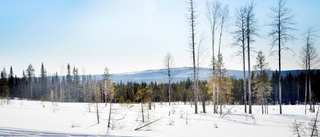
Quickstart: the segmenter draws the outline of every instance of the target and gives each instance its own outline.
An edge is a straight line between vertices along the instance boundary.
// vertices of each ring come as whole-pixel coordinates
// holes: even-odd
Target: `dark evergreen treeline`
[[[8,74],[5,68],[1,71],[0,86],[0,97],[3,98],[7,97],[14,98],[37,100],[42,100],[66,102],[95,102],[93,101],[104,102],[107,97],[105,94],[106,89],[104,80],[97,80],[93,75],[79,75],[79,70],[75,67],[71,68],[68,63],[66,76],[58,76],[58,72],[51,76],[47,75],[43,63],[41,66],[41,73],[39,77],[34,76],[34,67],[30,64],[24,73],[22,77],[17,77],[13,72],[13,68],[11,67]],[[168,83],[159,83],[153,82],[149,83],[123,82],[113,84],[115,93],[113,94],[115,102],[138,102],[136,95],[139,90],[146,87],[150,88],[150,93],[146,94],[151,101],[160,102],[168,102],[169,98],[168,87]],[[311,87],[305,85],[306,74],[302,72],[296,76],[289,73],[285,76],[281,78],[282,82],[282,98],[284,104],[292,104],[303,103],[305,100],[305,95],[309,96],[309,93],[305,94],[305,90]],[[177,101],[188,102],[193,100],[192,80],[188,79],[185,80],[171,83],[171,101]],[[232,95],[233,102],[229,102],[232,103],[243,104],[243,79],[232,78]],[[320,71],[318,70],[310,73],[311,80],[312,98],[311,102],[317,102],[320,97],[320,84]],[[277,104],[278,100],[278,73],[276,70],[269,79],[272,87],[271,95],[267,98],[267,102],[273,104]],[[212,100],[212,92],[208,91],[208,81],[199,81],[199,100]],[[253,104],[259,104],[259,100],[253,95]],[[253,73],[252,80],[255,76]],[[99,96],[99,100],[97,100],[97,96]],[[308,97],[306,101],[310,101]]]

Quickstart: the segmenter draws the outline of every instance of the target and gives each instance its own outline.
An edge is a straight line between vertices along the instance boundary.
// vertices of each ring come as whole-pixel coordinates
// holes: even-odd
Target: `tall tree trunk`
[[[203,109],[203,113],[206,113],[206,109],[205,104],[206,103],[205,99],[205,95],[203,95],[202,104]]]
[[[250,27],[248,21],[249,23],[250,18],[248,16],[247,19],[247,30],[248,28],[247,33],[247,48],[248,52],[247,50],[248,54],[248,84],[249,100],[249,114],[252,114],[252,105],[251,96],[252,98],[251,89],[251,74],[250,59]]]
[[[281,20],[279,18],[278,26],[278,30],[279,28],[278,33],[278,53],[279,63],[278,61],[279,69],[278,79],[279,85],[279,109],[281,115],[282,113],[282,93],[281,88],[282,90],[281,83],[281,34],[280,36],[281,32],[280,25],[281,24]]]
[[[299,95],[300,96],[299,94],[301,93],[299,93],[300,91],[300,83],[298,78],[297,87],[297,102],[299,105],[300,99]]]
[[[109,113],[108,124],[108,128],[110,128],[110,125],[111,115],[112,107],[111,109],[112,105],[111,102],[112,104],[112,99],[110,99],[110,104],[109,108],[110,106]]]
[[[98,125],[100,121],[99,120],[99,112],[98,103],[96,103],[96,111],[97,119]]]
[[[169,96],[169,106],[171,106],[171,82],[170,78],[171,80],[170,71],[168,77],[169,75],[169,90],[168,88]]]
[[[190,14],[190,18],[189,18],[191,30],[191,39],[192,43],[191,44],[192,52],[193,68],[193,76],[194,80],[193,85],[194,101],[195,109],[195,114],[199,113],[198,112],[198,104],[197,106],[198,98],[197,94],[196,79],[196,66],[195,49],[195,20],[196,18],[194,9],[195,9],[193,0],[190,0],[190,9],[189,7]]]
[[[143,124],[144,122],[144,114],[143,103],[141,101],[141,109],[142,119]],[[142,99],[141,98],[141,100],[142,100]]]
[[[247,112],[247,105],[246,107],[247,103],[247,98],[246,95],[247,97],[246,93],[247,95],[246,90],[246,79],[245,64],[245,50],[243,46],[243,96],[244,110],[246,114]]]
[[[107,107],[107,95],[108,89],[107,80],[105,80],[105,107]]]
[[[305,82],[305,97],[304,101],[305,107],[305,116],[307,112],[306,104],[307,106],[307,92],[308,94],[307,89],[307,75],[306,73]]]
[[[310,73],[309,74],[308,84],[309,88],[309,99],[310,107],[310,111],[311,109],[313,113],[314,112],[312,108],[312,93],[311,86]]]
[[[217,113],[216,104],[217,106],[216,101],[216,86],[214,80],[212,84],[212,88],[213,92],[212,90],[213,100],[213,114],[216,114]]]

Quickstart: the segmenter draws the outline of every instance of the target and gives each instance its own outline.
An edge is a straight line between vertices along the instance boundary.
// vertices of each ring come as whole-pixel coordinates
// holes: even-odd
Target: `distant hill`
[[[134,72],[126,73],[112,74],[112,78],[115,83],[117,83],[121,81],[123,82],[127,82],[132,81],[140,83],[141,82],[148,82],[146,83],[153,82],[161,83],[169,81],[168,80],[166,74],[166,69],[157,69],[153,70],[149,70]],[[174,82],[178,81],[185,80],[189,77],[190,78],[192,78],[193,71],[193,67],[181,67],[179,68],[174,68],[172,69],[173,75],[173,80]],[[202,80],[209,80],[212,72],[211,69],[207,68],[199,68],[199,79]],[[227,72],[231,77],[238,78],[242,78],[244,73],[240,70],[227,70]],[[299,74],[304,71],[302,70],[284,70],[286,71],[282,71],[282,76],[285,76],[290,73],[295,76]],[[102,79],[102,75],[95,75],[97,79]],[[274,71],[270,71],[268,75],[271,76]]]

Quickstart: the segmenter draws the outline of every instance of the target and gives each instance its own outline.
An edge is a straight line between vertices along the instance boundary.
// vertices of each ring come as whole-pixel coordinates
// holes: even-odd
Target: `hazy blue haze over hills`
[[[132,81],[140,83],[141,82],[147,82],[147,83],[151,82],[155,82],[160,83],[167,82],[168,80],[166,73],[167,69],[157,69],[153,70],[149,70],[134,72],[126,73],[112,74],[112,78],[114,83],[122,82],[126,83],[127,82]],[[172,71],[173,75],[173,79],[172,81],[176,82],[178,81],[185,80],[189,77],[191,80],[192,78],[192,74],[193,72],[192,67],[182,67],[180,68],[173,68]],[[210,68],[199,68],[199,79],[202,80],[209,80],[212,72]],[[240,70],[227,70],[227,73],[232,77],[239,79],[239,78],[243,78],[243,72]],[[305,70],[285,70],[283,71],[282,72],[282,76],[285,76],[290,73],[295,76],[299,74]],[[98,80],[102,79],[102,75],[95,75]],[[268,74],[271,78],[272,73],[275,71],[271,70]]]

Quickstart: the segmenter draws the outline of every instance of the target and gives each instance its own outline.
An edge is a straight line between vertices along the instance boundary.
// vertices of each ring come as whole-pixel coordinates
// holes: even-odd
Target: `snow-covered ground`
[[[108,129],[107,125],[109,110],[109,103],[106,108],[104,103],[99,104],[100,118],[100,123],[97,125],[96,108],[96,104],[82,103],[55,103],[38,101],[16,100],[10,100],[8,104],[2,104],[0,107],[0,136],[93,136],[176,136],[224,136],[239,137],[244,136],[248,137],[265,136],[281,137],[294,136],[290,128],[295,120],[303,123],[306,134],[308,135],[308,124],[313,117],[317,114],[308,112],[304,115],[304,105],[283,105],[283,115],[279,115],[279,106],[269,106],[269,114],[261,114],[261,106],[253,106],[253,115],[245,114],[243,105],[229,106],[223,106],[223,111],[226,112],[231,108],[230,113],[221,118],[219,114],[212,114],[212,105],[207,105],[207,113],[194,114],[194,108],[190,104],[176,103],[170,107],[167,103],[161,105],[159,102],[152,106],[152,110],[148,111],[145,105],[145,122],[142,124],[141,108],[141,104],[112,104],[112,112],[111,119],[112,128]],[[136,131],[135,129],[154,121],[155,122]],[[202,111],[201,104],[198,109]]]

